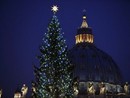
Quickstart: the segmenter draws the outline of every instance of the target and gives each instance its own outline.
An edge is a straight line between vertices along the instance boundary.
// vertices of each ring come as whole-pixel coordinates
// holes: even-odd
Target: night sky
[[[129,77],[130,71],[130,0],[54,0],[0,0],[0,86],[3,90],[4,95],[9,96],[12,96],[17,87],[21,87],[23,83],[24,83],[31,87],[31,82],[34,78],[33,71],[33,63],[38,65],[38,61],[36,58],[37,55],[39,55],[39,47],[42,41],[43,36],[46,31],[47,33],[47,28],[51,18],[53,14],[51,10],[51,6],[58,5],[59,9],[57,15],[62,28],[62,32],[64,32],[64,37],[66,40],[69,49],[73,47],[75,43],[75,36],[77,29],[81,25],[82,21],[83,10],[86,9],[87,21],[89,26],[93,28],[94,40],[95,45],[100,49],[111,55],[120,68],[125,81],[130,81],[130,75]],[[8,97],[6,98],[12,98]],[[29,90],[30,92],[30,87]]]

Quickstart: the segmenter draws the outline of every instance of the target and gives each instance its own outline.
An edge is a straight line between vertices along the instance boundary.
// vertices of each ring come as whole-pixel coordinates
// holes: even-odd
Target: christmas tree
[[[35,98],[71,98],[73,97],[72,82],[72,66],[67,56],[67,46],[63,37],[63,33],[61,33],[61,28],[56,15],[55,14],[58,10],[58,7],[53,5],[52,10],[54,13],[54,14],[50,22],[48,26],[48,30],[43,39],[43,42],[40,48],[41,55],[39,56],[38,57],[38,58],[40,62],[40,67],[34,67],[35,79],[36,77],[35,84],[35,89],[36,89],[33,95],[35,95]]]

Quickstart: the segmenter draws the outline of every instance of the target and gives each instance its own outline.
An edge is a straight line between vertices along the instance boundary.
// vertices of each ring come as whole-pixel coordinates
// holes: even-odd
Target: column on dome
[[[80,34],[75,36],[76,42],[76,44],[84,42],[93,43],[93,35],[91,34]]]

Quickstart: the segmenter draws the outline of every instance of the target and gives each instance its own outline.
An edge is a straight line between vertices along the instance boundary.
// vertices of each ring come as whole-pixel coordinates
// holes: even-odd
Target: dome
[[[93,44],[87,43],[83,42],[85,43],[80,43],[75,45],[69,52],[69,56],[71,61],[74,66],[74,77],[78,77],[79,79],[79,81],[83,81],[85,82],[89,81],[100,82],[116,83],[120,83],[121,79],[121,76],[120,71],[117,65],[114,61],[111,56],[110,56],[106,53],[99,49]]]
[[[89,81],[98,82],[102,82],[115,84],[120,83],[122,78],[121,75],[120,70],[117,65],[114,61],[111,56],[110,56],[106,53],[96,47],[93,42],[94,40],[94,38],[92,32],[92,28],[88,27],[88,25],[86,21],[86,17],[84,14],[83,19],[83,21],[80,28],[78,28],[77,33],[75,37],[76,39],[76,43],[73,48],[69,50],[69,57],[71,61],[74,66],[73,76],[78,78],[80,82],[85,82]]]

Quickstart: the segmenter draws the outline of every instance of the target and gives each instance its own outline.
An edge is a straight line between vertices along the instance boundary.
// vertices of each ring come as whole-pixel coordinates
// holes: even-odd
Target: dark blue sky
[[[62,28],[62,30],[65,34],[64,35],[69,49],[72,48],[75,43],[75,36],[77,28],[80,27],[82,21],[83,9],[86,9],[87,19],[88,25],[93,28],[94,40],[96,46],[107,53],[112,56],[112,57],[118,65],[122,72],[125,81],[130,81],[130,75],[129,77],[130,71],[130,0],[54,0],[0,0],[0,87],[3,88],[4,95],[12,95],[19,84],[21,87],[24,82],[29,86],[31,86],[31,82],[34,78],[33,71],[33,67],[32,69],[33,64],[37,64],[38,61],[35,56],[39,54],[39,47],[42,41],[43,36],[47,29],[48,24],[53,14],[51,11],[51,6],[55,4],[59,6],[59,11],[57,14],[59,20]]]

